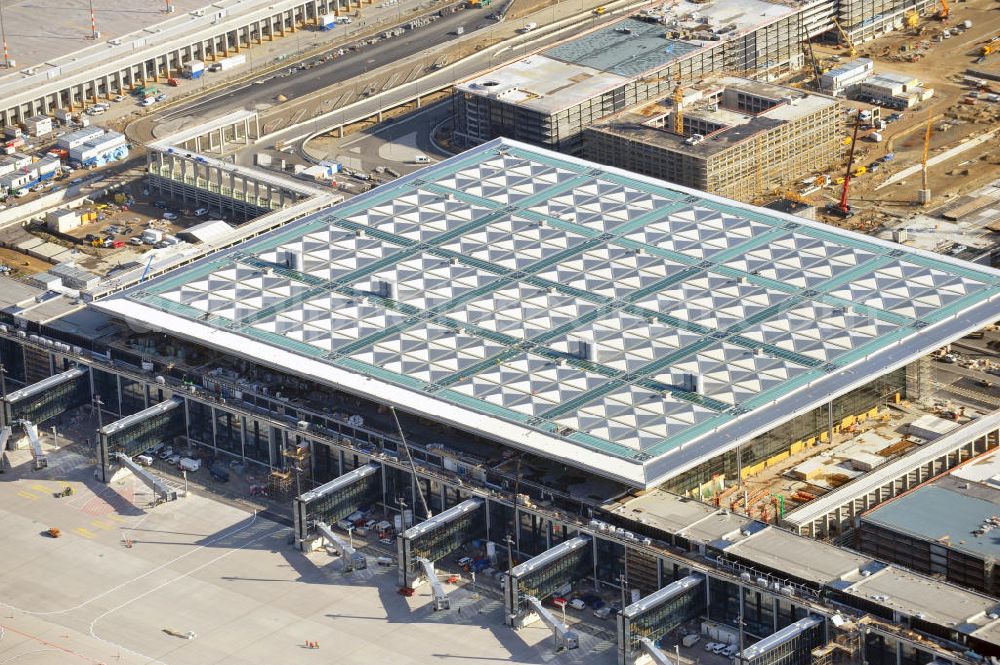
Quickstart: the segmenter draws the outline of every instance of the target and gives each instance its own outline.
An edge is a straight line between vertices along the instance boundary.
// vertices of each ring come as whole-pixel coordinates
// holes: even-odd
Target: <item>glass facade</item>
[[[367,510],[374,506],[381,498],[381,473],[377,472],[359,479],[349,485],[323,495],[306,504],[306,514],[308,520],[322,521],[331,525],[340,520],[359,510]]]
[[[812,661],[812,649],[825,643],[824,626],[823,621],[817,621],[812,625],[804,626],[793,634],[784,639],[777,640],[775,644],[765,649],[751,649],[753,655],[745,658],[740,658],[741,665],[809,665]]]
[[[144,384],[121,377],[120,381],[121,389],[121,413],[123,416],[137,413],[147,407],[145,389]]]
[[[640,640],[645,637],[655,642],[664,635],[683,623],[703,616],[705,611],[705,589],[703,583],[681,591],[658,605],[641,614],[630,618],[627,632],[629,650],[636,651],[640,649]]]
[[[568,551],[563,555],[543,566],[528,572],[516,579],[517,597],[515,611],[520,614],[528,610],[524,597],[531,596],[543,601],[566,585],[590,577],[593,571],[593,544],[589,542],[584,545]]]
[[[164,412],[156,413],[120,428],[116,428],[109,434],[100,435],[101,458],[106,468],[109,464],[111,455],[120,452],[132,457],[157,444],[171,442],[175,437],[184,433],[184,410],[181,404]]]
[[[820,406],[785,423],[753,439],[736,449],[716,456],[691,470],[667,481],[662,487],[666,491],[685,494],[719,476],[731,480],[739,478],[740,470],[754,465],[776,454],[788,449],[793,442],[819,436],[847,416],[862,413],[876,406],[882,406],[894,400],[897,393],[905,398],[906,378],[906,368],[902,367],[837,398],[830,404]]]
[[[78,376],[70,378],[46,389],[25,396],[7,404],[8,415],[11,421],[22,419],[27,420],[37,425],[68,410],[87,404],[90,400],[90,383],[89,372],[84,372]]]
[[[408,560],[412,571],[416,571],[419,565],[414,561],[418,557],[423,557],[433,562],[443,558],[456,550],[462,545],[485,535],[485,524],[484,515],[481,510],[471,510],[412,539],[405,540],[408,551]]]

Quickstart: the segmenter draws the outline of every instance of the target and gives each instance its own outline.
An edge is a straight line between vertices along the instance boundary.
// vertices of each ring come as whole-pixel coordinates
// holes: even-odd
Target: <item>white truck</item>
[[[246,56],[241,54],[225,58],[213,64],[209,67],[209,71],[215,72],[220,71],[227,71],[246,63]]]

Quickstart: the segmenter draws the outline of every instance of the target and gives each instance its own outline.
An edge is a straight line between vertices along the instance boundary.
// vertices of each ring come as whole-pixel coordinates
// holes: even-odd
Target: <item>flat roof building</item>
[[[733,77],[723,77],[686,89],[680,108],[684,134],[675,134],[676,109],[669,98],[636,107],[587,127],[584,133],[584,155],[589,159],[739,200],[748,201],[760,198],[770,185],[797,183],[841,154],[840,106],[835,99],[790,88]]]
[[[993,450],[955,469],[948,474],[923,485],[862,515],[859,533],[861,547],[866,553],[900,563],[920,572],[944,575],[949,581],[996,596],[1000,595],[1000,538],[1000,456]]]
[[[905,365],[995,318],[1000,272],[927,253],[509,141],[495,141],[242,244],[93,304],[96,308],[139,328],[158,331],[423,417],[638,488],[664,483],[683,492],[738,477],[739,469],[807,437],[825,437],[830,420],[865,412],[906,392]]]
[[[600,28],[459,84],[456,88],[456,140],[471,146],[501,136],[549,147],[571,154],[582,154],[581,130],[593,122],[627,107],[666,95],[678,79],[689,83],[713,72],[744,73],[749,76],[769,76],[800,67],[802,60],[800,45],[806,34],[815,35],[829,28],[830,2],[772,2],[768,0],[717,0],[711,3],[697,3],[684,0],[673,5],[665,14],[648,11]]]

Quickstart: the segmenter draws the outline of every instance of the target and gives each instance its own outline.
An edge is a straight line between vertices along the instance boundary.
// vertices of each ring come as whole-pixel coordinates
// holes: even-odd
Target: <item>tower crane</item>
[[[684,130],[682,104],[684,95],[684,90],[681,84],[681,78],[679,70],[676,76],[676,85],[674,89],[672,97],[673,101],[673,129],[674,133],[680,136],[684,136]]]
[[[400,436],[400,439],[407,457],[413,475],[413,479],[418,497],[420,501],[426,519],[430,519],[432,515],[425,497],[423,491],[421,484],[418,478],[417,470],[397,414],[395,408],[390,405],[390,410],[392,414]]]
[[[853,165],[855,149],[857,141],[858,130],[860,126],[860,120],[856,120],[850,149],[848,158],[847,167],[842,187],[840,199],[837,204],[829,204],[826,209],[828,212],[843,218],[848,218],[853,216],[854,212],[848,203],[849,188],[853,173],[852,169]]]
[[[929,146],[929,142],[931,134],[931,114],[929,109],[928,111],[927,120],[923,147],[922,156],[922,187],[918,193],[918,202],[922,205],[926,205],[930,202],[931,194],[929,187],[927,165]]]

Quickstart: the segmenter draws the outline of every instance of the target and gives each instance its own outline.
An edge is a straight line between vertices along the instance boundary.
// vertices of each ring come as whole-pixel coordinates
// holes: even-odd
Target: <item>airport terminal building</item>
[[[1000,272],[826,226],[507,140],[497,140],[162,275],[91,302],[85,311],[30,325],[15,305],[0,313],[0,359],[5,371],[3,425],[44,421],[74,407],[96,403],[103,420],[96,445],[100,472],[107,481],[120,454],[130,457],[158,442],[185,442],[275,473],[295,499],[296,534],[303,545],[313,537],[315,522],[332,523],[371,504],[428,520],[398,535],[401,586],[416,584],[422,565],[475,538],[505,543],[524,565],[509,570],[506,602],[513,626],[532,613],[536,601],[581,575],[613,587],[622,573],[644,599],[619,615],[620,663],[629,662],[681,622],[701,617],[726,625],[742,620],[754,646],[743,651],[744,662],[806,664],[817,649],[835,644],[880,665],[971,662],[962,653],[1000,654],[998,601],[698,502],[770,459],[825,439],[854,417],[922,390],[921,356],[997,319]],[[931,611],[915,588],[942,599]],[[864,627],[842,637],[844,623]]]

